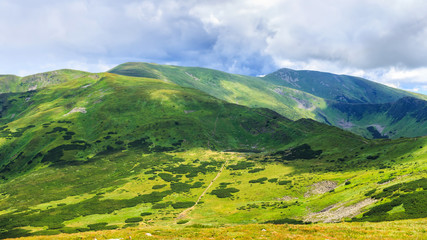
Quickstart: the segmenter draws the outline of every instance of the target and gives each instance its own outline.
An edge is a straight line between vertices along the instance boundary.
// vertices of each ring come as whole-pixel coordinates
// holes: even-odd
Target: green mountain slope
[[[1,94],[2,108],[0,132],[0,238],[90,231],[134,227],[144,224],[159,226],[219,226],[227,224],[307,222],[348,220],[357,221],[375,221],[420,218],[427,218],[426,203],[427,138],[370,141],[346,131],[307,119],[292,121],[268,109],[244,107],[215,98],[198,90],[155,79],[124,76],[109,73],[93,74],[87,73],[77,78],[28,92]]]
[[[326,110],[328,116],[337,116],[336,120],[331,124],[340,126],[345,129],[351,129],[351,131],[359,134],[367,138],[395,138],[408,136],[415,136],[424,135],[427,131],[427,101],[422,100],[410,97],[404,97],[392,103],[374,104],[359,104],[337,103],[331,104],[331,107]]]
[[[75,79],[88,74],[87,72],[79,71],[77,70],[63,69],[54,71],[42,73],[31,75],[24,77],[20,77],[13,75],[0,75],[0,93],[20,92],[24,92],[37,89],[56,84],[68,81],[68,80]]]
[[[222,100],[250,107],[262,107],[271,109],[290,119],[295,120],[302,118],[315,118],[313,111],[316,107],[323,108],[327,106],[324,100],[307,93],[276,85],[255,77],[232,74],[210,69],[194,67],[186,67],[162,65],[147,63],[126,63],[113,68],[109,72],[122,75],[153,78],[157,78],[166,81],[175,83],[181,86],[198,89]]]
[[[126,63],[113,68],[110,72],[123,75],[156,78],[175,83],[179,85],[198,89],[218,98],[231,102],[251,107],[262,107],[271,109],[288,118],[295,120],[302,118],[309,118],[348,130],[368,138],[377,138],[378,134],[372,134],[371,126],[380,126],[385,127],[387,132],[386,136],[392,138],[422,136],[427,135],[427,130],[424,123],[419,121],[405,108],[400,109],[401,113],[408,116],[397,121],[392,116],[387,115],[380,111],[360,113],[361,118],[353,118],[348,115],[354,104],[365,104],[366,108],[360,108],[361,111],[378,108],[377,104],[389,104],[405,97],[412,97],[426,100],[426,96],[415,94],[401,90],[392,88],[360,78],[313,71],[296,71],[288,69],[282,69],[266,76],[261,78],[230,74],[214,70],[201,68],[172,66],[144,63]]]
[[[344,75],[338,75],[324,72],[310,71],[298,71],[284,68],[265,76],[264,78],[273,83],[306,92],[325,99],[339,102],[350,103],[385,103],[394,102],[401,98],[410,96],[414,97],[415,95],[405,91],[393,88],[377,83],[361,78]]]

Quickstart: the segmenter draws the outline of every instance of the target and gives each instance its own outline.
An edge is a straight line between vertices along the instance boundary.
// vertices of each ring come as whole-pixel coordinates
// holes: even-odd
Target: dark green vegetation
[[[128,76],[133,76],[162,79],[187,87],[198,89],[218,98],[231,102],[251,107],[262,107],[271,109],[290,119],[295,120],[302,118],[309,118],[348,130],[368,138],[392,138],[422,136],[427,134],[427,125],[425,119],[427,112],[426,96],[416,94],[388,87],[365,79],[343,75],[312,71],[297,71],[289,69],[281,69],[264,77],[260,78],[231,74],[204,68],[170,66],[144,63],[126,63],[113,68],[110,72]]]
[[[372,221],[397,220],[411,218],[424,218],[427,214],[427,181],[426,177],[421,179],[409,182],[396,184],[385,188],[380,193],[373,195],[373,190],[368,193],[372,198],[380,200],[388,199],[390,200],[374,207],[367,212],[360,218],[355,218],[354,221]]]
[[[59,82],[52,81],[47,87],[31,91],[1,94],[0,143],[0,238],[21,236],[81,232],[131,227],[141,224],[163,225],[170,224],[205,226],[241,223],[295,223],[327,220],[320,215],[326,211],[334,211],[333,206],[355,206],[360,202],[371,201],[360,209],[363,214],[343,216],[349,221],[376,221],[427,217],[425,211],[427,138],[412,138],[369,140],[349,132],[308,119],[290,120],[267,108],[250,108],[221,100],[195,89],[166,82],[162,75],[155,75],[156,79],[123,76],[110,73],[93,74],[66,70],[61,72],[64,80]],[[197,77],[196,72],[178,72],[177,77],[190,76],[193,81],[205,81],[214,87],[218,79],[229,75],[216,71],[216,78],[207,78],[212,71],[202,69],[206,78]],[[176,219],[184,210],[194,206],[203,192],[206,193],[191,212],[187,212],[183,219]],[[251,78],[255,83],[259,78]]]
[[[264,78],[278,85],[284,86],[306,92],[325,99],[332,100],[343,103],[384,103],[393,102],[403,97],[415,96],[411,93],[389,87],[361,78],[344,75],[337,75],[329,73],[314,71],[297,71],[290,69],[283,68],[273,73],[266,75]]]

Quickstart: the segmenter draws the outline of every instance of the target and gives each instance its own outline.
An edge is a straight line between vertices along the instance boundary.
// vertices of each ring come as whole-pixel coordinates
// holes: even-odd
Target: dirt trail
[[[223,170],[228,163],[228,160],[226,160],[215,177],[210,183],[200,196],[199,196],[197,200],[193,206],[184,210],[184,211],[180,213],[176,219],[177,220],[184,218],[189,212],[193,210],[200,201],[202,197],[206,194],[209,189],[213,184],[220,176]]]

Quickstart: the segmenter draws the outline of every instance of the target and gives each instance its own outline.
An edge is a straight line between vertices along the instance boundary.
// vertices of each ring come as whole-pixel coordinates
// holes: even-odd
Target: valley
[[[142,67],[104,73],[88,73],[71,70],[61,70],[52,78],[23,78],[38,81],[27,83],[25,90],[2,89],[0,128],[0,238],[31,237],[52,235],[56,238],[76,237],[105,239],[132,235],[147,239],[146,232],[167,239],[177,232],[190,239],[195,233],[207,238],[211,236],[229,238],[228,231],[240,236],[263,234],[267,237],[279,239],[290,234],[320,233],[312,235],[314,239],[330,235],[337,228],[341,237],[353,237],[358,228],[366,232],[366,237],[375,235],[364,222],[369,222],[381,229],[409,223],[415,223],[415,230],[405,228],[404,232],[389,232],[391,238],[427,235],[421,230],[427,215],[427,137],[402,137],[370,139],[339,128],[315,121],[318,108],[327,113],[329,104],[325,97],[267,82],[259,78],[228,74],[212,70],[146,64]],[[423,112],[417,108],[396,122],[396,127],[414,120],[417,131],[408,128],[405,132],[411,135],[421,133],[425,122]],[[385,112],[391,112],[396,103],[375,103]],[[425,103],[420,99],[414,100],[403,93],[407,98],[397,101],[419,101],[420,107]],[[361,119],[377,130],[383,126]],[[351,110],[351,118],[359,116],[356,110]],[[370,115],[370,119],[380,122],[376,116]]]

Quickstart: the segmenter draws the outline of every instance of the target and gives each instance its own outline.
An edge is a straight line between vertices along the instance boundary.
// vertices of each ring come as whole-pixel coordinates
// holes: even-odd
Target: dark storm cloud
[[[67,67],[93,71],[102,71],[126,61],[143,61],[208,67],[236,73],[256,75],[268,73],[280,67],[317,70],[362,76],[391,85],[422,91],[427,88],[427,82],[424,77],[427,70],[427,3],[421,0],[379,1],[358,0],[338,1],[327,0],[321,1],[314,0],[298,1],[294,0],[246,1],[197,1],[159,0],[155,1],[129,0],[116,1],[110,0],[77,0],[63,1],[57,0],[21,1],[1,0],[0,8],[0,72],[25,74]]]

